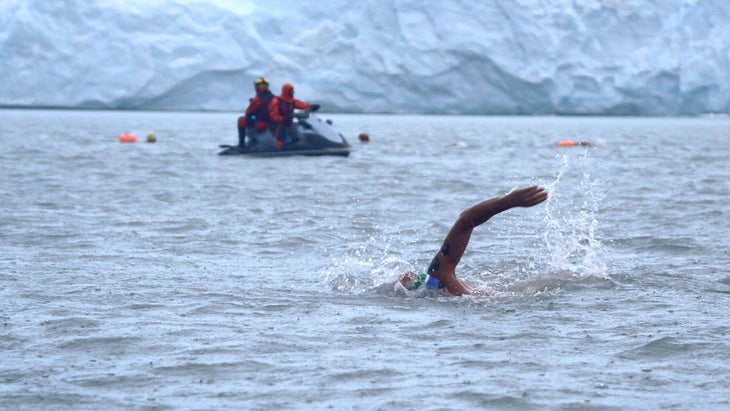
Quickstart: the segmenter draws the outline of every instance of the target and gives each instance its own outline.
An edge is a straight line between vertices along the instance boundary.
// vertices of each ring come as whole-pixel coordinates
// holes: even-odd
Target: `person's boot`
[[[275,137],[276,135],[276,140],[275,142],[277,149],[281,150],[287,137],[285,129],[283,127],[279,126],[276,130]]]

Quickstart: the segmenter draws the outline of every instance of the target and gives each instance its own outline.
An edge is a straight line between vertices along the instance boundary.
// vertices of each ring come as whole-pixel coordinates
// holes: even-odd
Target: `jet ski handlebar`
[[[309,118],[309,115],[312,110],[310,109],[306,109],[304,110],[298,111],[294,113],[293,112],[293,117],[299,119],[305,119]]]

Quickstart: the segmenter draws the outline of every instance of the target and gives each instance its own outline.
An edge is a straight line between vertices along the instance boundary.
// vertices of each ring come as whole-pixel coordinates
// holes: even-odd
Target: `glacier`
[[[259,76],[268,77],[275,93],[284,82],[293,82],[299,99],[321,104],[324,112],[360,113],[636,115],[691,115],[707,113],[730,113],[730,3],[726,0],[493,0],[478,1],[390,0],[267,1],[247,0],[0,0],[0,107],[42,108],[234,111],[244,109],[253,93],[252,81]]]

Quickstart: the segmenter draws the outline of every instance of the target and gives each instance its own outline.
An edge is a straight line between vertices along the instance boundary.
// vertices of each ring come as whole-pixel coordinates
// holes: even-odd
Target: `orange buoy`
[[[576,142],[572,140],[562,140],[557,143],[557,145],[560,147],[572,147],[576,145]]]
[[[584,141],[562,140],[556,144],[560,147],[571,147],[578,146],[589,147],[593,147],[595,143]]]
[[[369,135],[366,133],[360,133],[358,137],[361,142],[368,142],[369,140]]]
[[[135,134],[131,133],[124,133],[119,136],[119,141],[122,143],[133,143],[137,141],[137,138]]]

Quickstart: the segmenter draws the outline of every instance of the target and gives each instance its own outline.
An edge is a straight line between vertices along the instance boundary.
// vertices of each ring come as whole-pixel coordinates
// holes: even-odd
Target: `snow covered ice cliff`
[[[253,92],[252,81],[262,75],[270,79],[275,93],[286,80],[295,84],[298,98],[321,104],[326,112],[561,114],[637,114],[666,115],[717,112],[730,113],[730,2],[726,0],[373,0],[301,0],[297,1],[245,0],[0,0],[0,106],[137,109],[236,110],[244,108]]]

